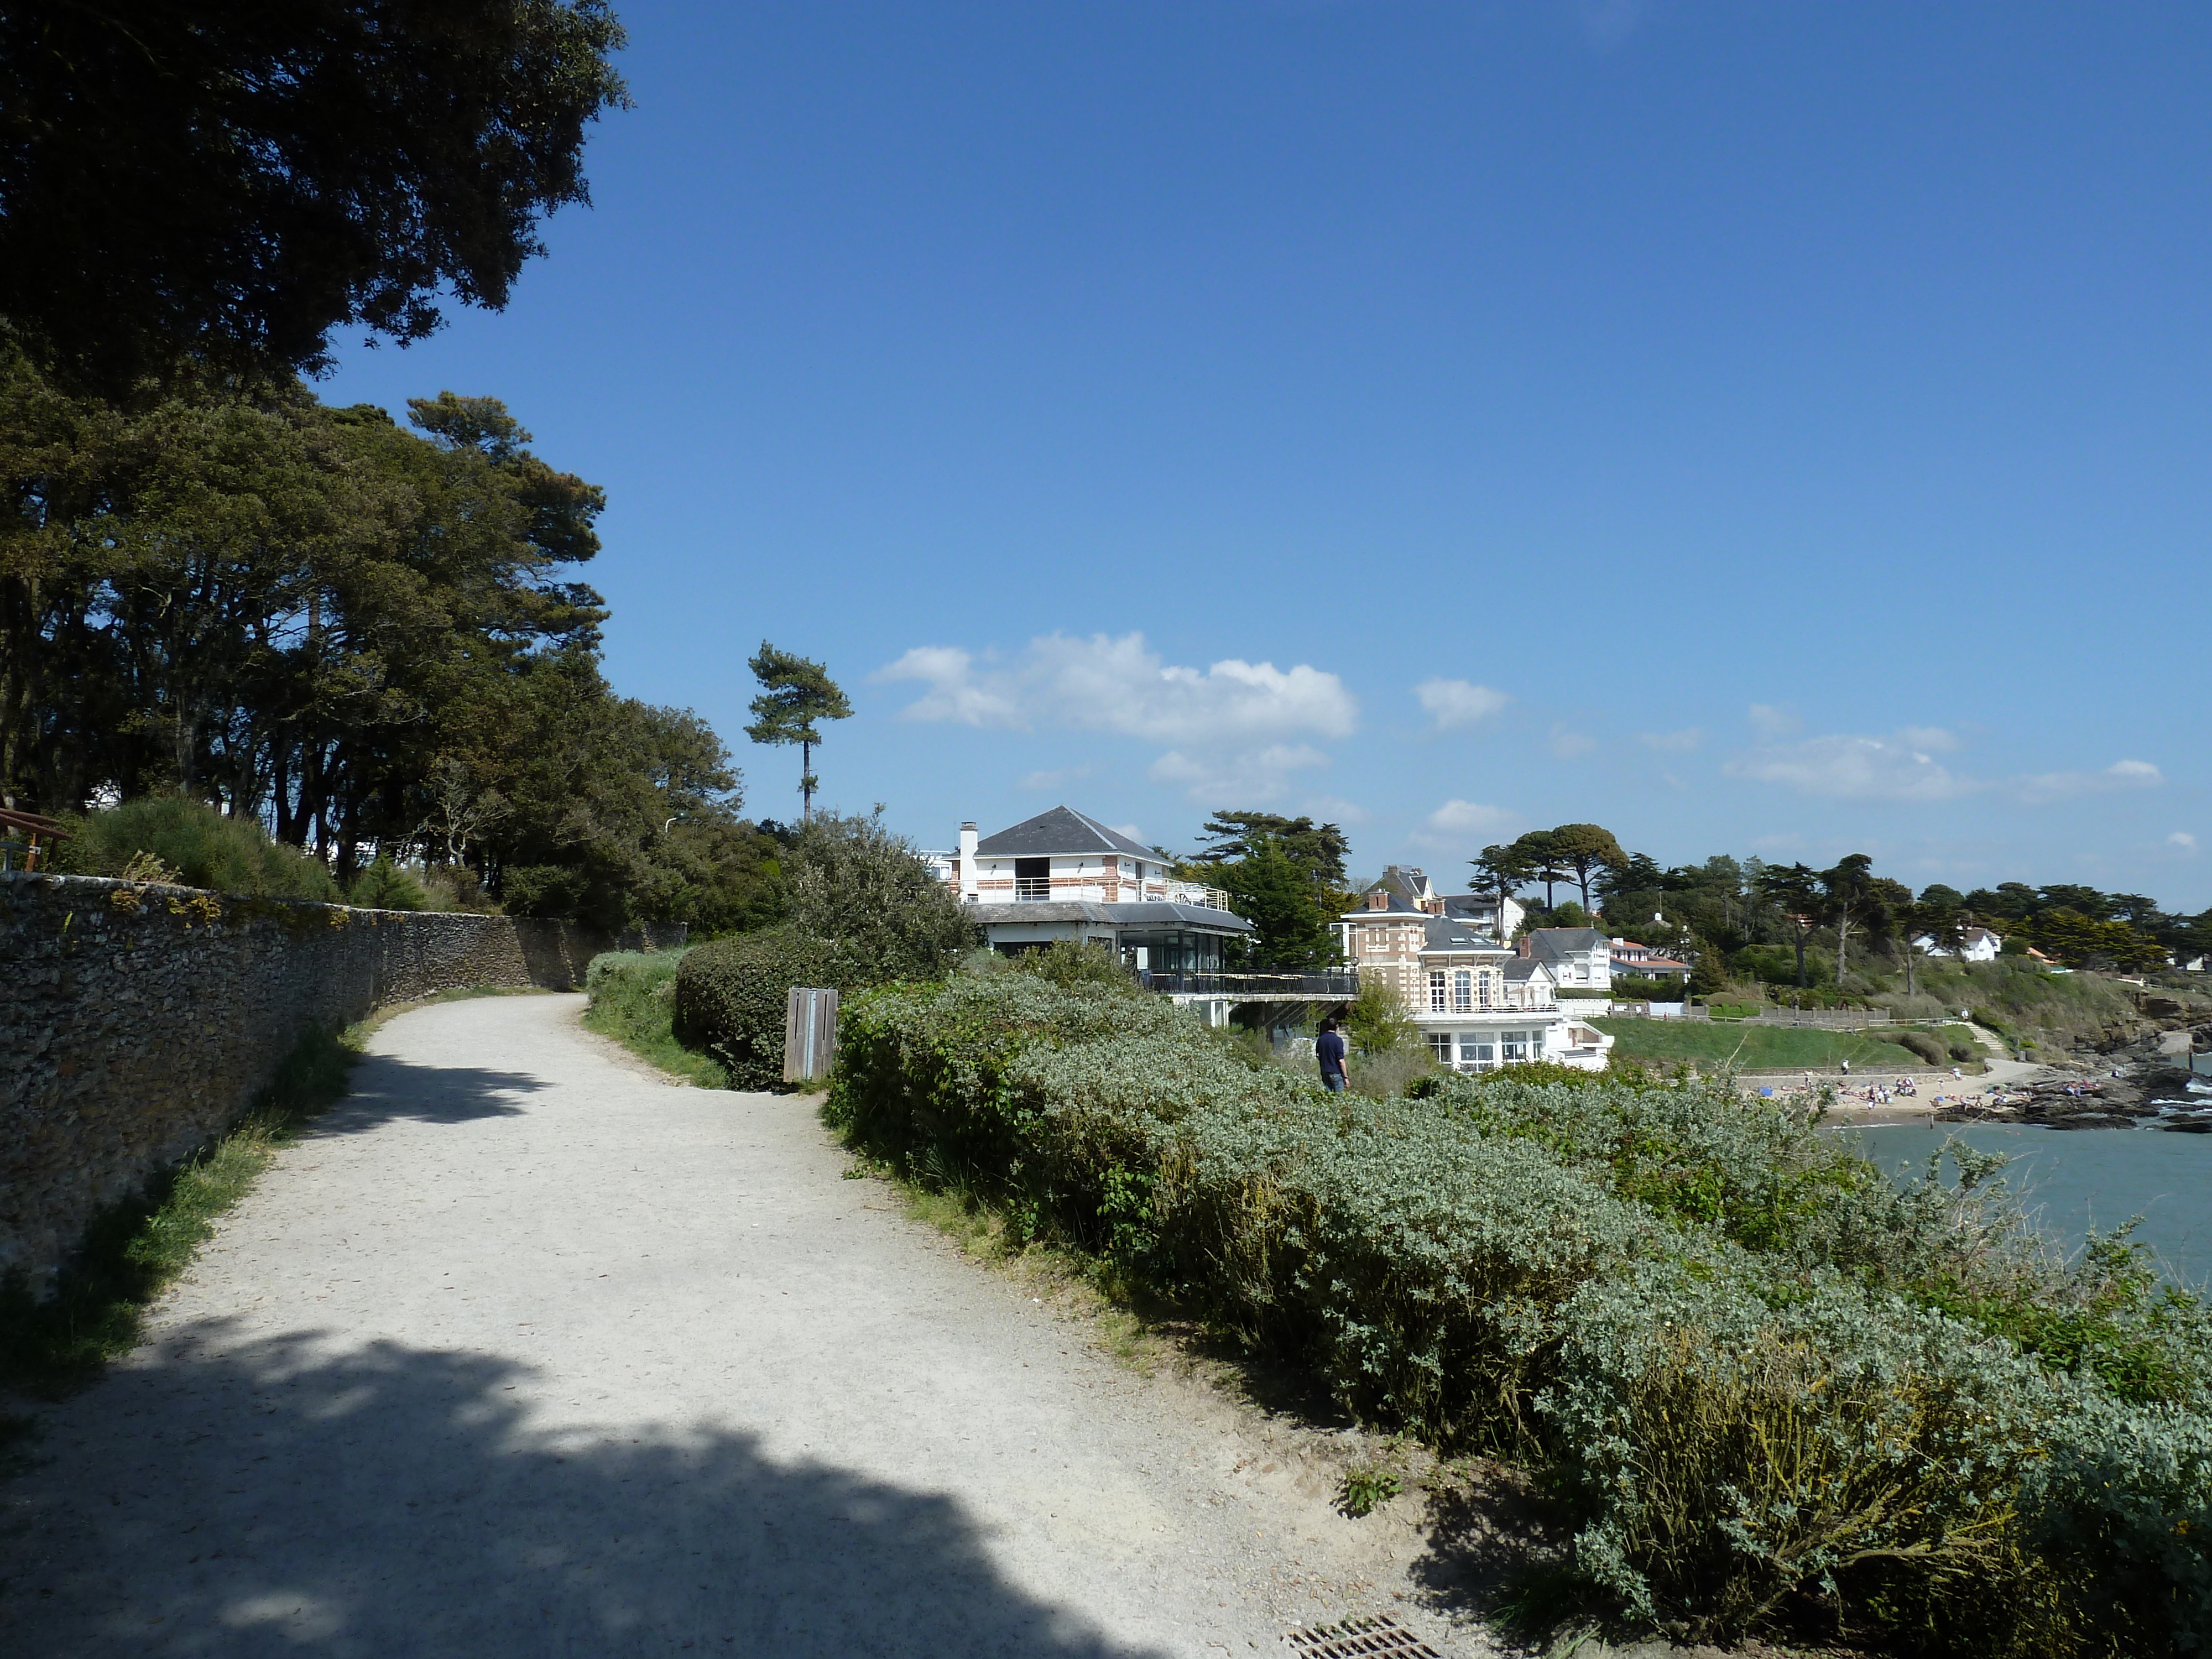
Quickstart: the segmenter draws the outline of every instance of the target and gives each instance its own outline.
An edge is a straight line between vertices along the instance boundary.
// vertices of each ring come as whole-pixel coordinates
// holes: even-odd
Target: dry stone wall
[[[611,939],[571,923],[471,915],[409,913],[237,898],[185,888],[16,872],[0,876],[0,1276],[21,1275],[41,1290],[94,1214],[230,1125],[310,1024],[334,1030],[382,1006],[473,985],[568,989],[580,985],[591,957],[605,948],[671,947],[684,942],[681,925]]]

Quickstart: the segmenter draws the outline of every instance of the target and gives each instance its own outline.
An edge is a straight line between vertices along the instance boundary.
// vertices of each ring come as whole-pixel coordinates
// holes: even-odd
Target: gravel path
[[[1299,1437],[1187,1382],[1144,1380],[1097,1349],[1089,1326],[905,1218],[882,1183],[852,1180],[805,1101],[678,1088],[576,1026],[580,997],[462,1001],[407,1012],[376,1034],[350,1096],[278,1161],[155,1315],[150,1342],[95,1389],[40,1413],[40,1467],[0,1490],[0,1651],[33,1655],[610,1656],[692,1650],[769,1656],[1052,1656],[1274,1652],[1291,1623],[1389,1610],[1453,1654],[1488,1650],[1412,1609],[1422,1540],[1406,1517],[1344,1521],[1329,1510],[1328,1469],[1300,1454]]]

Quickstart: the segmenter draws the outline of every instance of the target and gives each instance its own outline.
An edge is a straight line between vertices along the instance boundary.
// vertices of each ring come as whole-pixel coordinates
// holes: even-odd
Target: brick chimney
[[[1388,909],[1390,896],[1387,890],[1378,887],[1366,894],[1366,908],[1371,911],[1382,911]]]
[[[1437,917],[1442,917],[1445,913],[1444,901],[1440,897],[1431,897],[1421,902],[1419,908],[1427,915]]]
[[[1532,940],[1529,936],[1524,935],[1516,942],[1516,952],[1520,957],[1526,958],[1532,956]]]

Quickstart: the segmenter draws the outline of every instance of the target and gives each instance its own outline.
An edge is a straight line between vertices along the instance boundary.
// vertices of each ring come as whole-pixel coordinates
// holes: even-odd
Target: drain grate
[[[1385,1616],[1369,1616],[1351,1619],[1332,1625],[1295,1630],[1285,1638],[1294,1650],[1310,1659],[1354,1659],[1354,1656],[1396,1656],[1402,1659],[1440,1659],[1436,1651],[1406,1628]]]

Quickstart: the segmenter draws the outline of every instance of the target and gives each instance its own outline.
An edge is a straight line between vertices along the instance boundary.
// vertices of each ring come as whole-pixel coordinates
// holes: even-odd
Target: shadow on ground
[[[395,1120],[453,1125],[485,1118],[518,1115],[526,1109],[520,1099],[550,1086],[544,1079],[526,1073],[464,1066],[415,1065],[390,1054],[370,1054],[356,1062],[349,1079],[347,1096],[315,1118],[311,1133],[317,1134],[356,1134]]]
[[[1131,1651],[1005,1582],[987,1554],[975,1522],[947,1497],[876,1484],[822,1462],[775,1462],[745,1433],[550,1427],[517,1401],[536,1373],[510,1359],[376,1344],[331,1358],[314,1339],[248,1340],[229,1322],[205,1322],[165,1341],[160,1363],[122,1372],[49,1418],[33,1470],[0,1488],[0,1620],[15,1651],[45,1655],[468,1656],[714,1652],[809,1659],[860,1655],[1102,1656]],[[589,1407],[554,1401],[561,1420],[588,1424]]]

